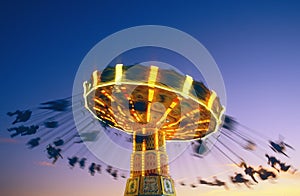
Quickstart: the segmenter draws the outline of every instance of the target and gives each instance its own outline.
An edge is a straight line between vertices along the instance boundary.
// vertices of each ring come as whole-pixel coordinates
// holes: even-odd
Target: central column
[[[169,173],[168,159],[166,151],[165,137],[165,133],[154,128],[142,128],[142,130],[134,132],[133,139],[133,151],[131,157],[131,166],[130,177],[127,181],[125,193],[124,196],[154,196],[175,195],[174,183],[172,179],[170,178]]]

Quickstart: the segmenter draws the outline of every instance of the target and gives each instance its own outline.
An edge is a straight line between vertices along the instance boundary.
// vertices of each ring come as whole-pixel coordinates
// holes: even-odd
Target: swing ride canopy
[[[135,65],[125,66],[118,64],[114,67],[107,67],[101,71],[94,71],[90,81],[83,84],[84,92],[85,107],[99,120],[106,125],[120,130],[130,134],[137,132],[145,128],[152,128],[162,131],[165,135],[165,140],[193,140],[202,138],[215,131],[217,131],[222,123],[223,115],[225,109],[221,104],[219,99],[214,91],[210,91],[202,82],[195,81],[191,76],[181,74],[174,70],[170,69],[165,69],[154,66]]]

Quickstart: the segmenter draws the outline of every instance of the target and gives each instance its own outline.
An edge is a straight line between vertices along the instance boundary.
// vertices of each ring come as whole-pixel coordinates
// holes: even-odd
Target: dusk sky
[[[116,181],[106,174],[91,177],[87,172],[78,169],[70,170],[67,165],[67,160],[61,160],[54,166],[43,164],[47,161],[46,154],[42,148],[30,150],[25,147],[27,140],[21,137],[10,139],[7,129],[11,120],[6,116],[6,112],[34,107],[45,101],[71,96],[75,76],[80,63],[92,47],[107,36],[123,29],[140,25],[161,25],[176,28],[191,35],[204,45],[214,58],[222,74],[225,84],[227,96],[226,114],[233,116],[240,122],[268,137],[264,138],[267,146],[268,139],[278,140],[279,135],[284,136],[286,142],[292,145],[297,150],[288,150],[289,158],[279,157],[300,170],[300,126],[299,122],[300,70],[300,3],[296,1],[259,1],[182,1],[181,3],[173,1],[84,1],[80,2],[40,1],[0,1],[0,46],[1,56],[0,87],[2,91],[0,99],[0,196],[75,196],[124,195],[126,179]],[[211,188],[199,185],[196,189],[176,185],[177,196],[186,195],[193,196],[200,195],[270,195],[274,196],[289,195],[300,195],[300,171],[293,175],[282,173],[276,183],[262,182],[250,189],[243,187],[239,188],[231,184],[228,191],[218,187]],[[187,183],[192,183],[194,177],[190,171],[199,172],[199,176],[210,177],[224,171],[223,179],[228,181],[227,169],[232,173],[240,168],[230,168],[230,161],[222,158],[197,160],[185,154],[171,165],[171,175],[181,177],[185,175],[182,171],[184,160],[188,159],[189,165],[185,179]]]

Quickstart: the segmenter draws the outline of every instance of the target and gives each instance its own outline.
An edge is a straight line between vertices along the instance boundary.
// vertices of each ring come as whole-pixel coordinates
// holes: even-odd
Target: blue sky
[[[296,149],[300,149],[298,140],[300,127],[298,122],[300,118],[299,112],[300,56],[300,3],[296,1],[185,1],[181,2],[167,1],[132,1],[128,2],[108,1],[67,2],[53,1],[1,1],[0,6],[0,43],[1,58],[0,87],[2,91],[0,99],[1,122],[1,138],[7,138],[5,112],[16,109],[32,107],[43,101],[69,96],[72,91],[73,82],[77,69],[87,52],[102,39],[115,32],[132,26],[152,24],[170,26],[188,33],[200,41],[210,52],[217,63],[225,81],[227,93],[227,113],[236,117],[240,122],[260,131],[272,138],[277,139],[279,133],[285,136],[286,140],[293,145]],[[0,185],[1,189],[6,191],[8,196],[18,195],[9,185],[4,189],[1,186],[16,183],[24,195],[70,195],[70,187],[79,183],[76,177],[85,179],[82,190],[90,190],[90,195],[97,195],[97,187],[103,190],[105,186],[119,186],[122,194],[124,184],[117,183],[105,177],[101,177],[96,180],[82,173],[65,170],[64,166],[49,167],[44,168],[33,164],[44,158],[44,152],[25,150],[24,141],[14,144],[1,141],[0,146],[1,168]],[[292,163],[296,166],[300,167],[299,151],[294,151]],[[189,190],[179,188],[179,193],[186,194]],[[58,187],[56,193],[51,187]],[[288,182],[283,182],[283,187],[287,186]],[[194,191],[191,195],[200,194]],[[35,185],[41,186],[39,190]],[[299,177],[294,180],[299,182]],[[279,182],[276,187],[281,187]],[[264,187],[270,188],[269,184]],[[263,190],[264,186],[257,191]],[[197,191],[202,192],[198,187]],[[81,192],[77,191],[78,196]]]

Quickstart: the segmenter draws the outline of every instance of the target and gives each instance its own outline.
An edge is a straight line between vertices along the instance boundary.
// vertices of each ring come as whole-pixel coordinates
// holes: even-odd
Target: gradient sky
[[[25,140],[10,140],[6,129],[8,125],[5,113],[19,108],[24,109],[34,106],[43,101],[65,97],[71,95],[73,82],[78,66],[88,51],[103,38],[117,31],[133,26],[150,24],[170,26],[188,33],[200,41],[211,53],[218,65],[226,85],[227,95],[227,114],[234,116],[241,122],[271,138],[277,139],[279,134],[284,135],[287,142],[297,149],[289,152],[292,158],[289,162],[300,169],[300,131],[299,118],[300,70],[300,3],[295,1],[200,1],[175,3],[174,1],[132,1],[128,2],[108,1],[97,2],[90,1],[77,3],[71,2],[47,1],[0,1],[0,47],[1,55],[0,88],[2,92],[0,98],[0,129],[0,196],[61,196],[70,195],[74,196],[123,195],[125,180],[115,181],[106,175],[91,177],[84,171],[70,171],[64,163],[57,164],[55,167],[45,166],[39,162],[45,161],[45,153],[40,149],[32,151],[25,148]],[[252,190],[233,188],[227,192],[222,189],[201,186],[195,189],[176,187],[178,195],[243,195],[300,195],[300,173],[292,176],[284,174],[276,184],[261,183]],[[208,168],[196,168],[200,172]]]

